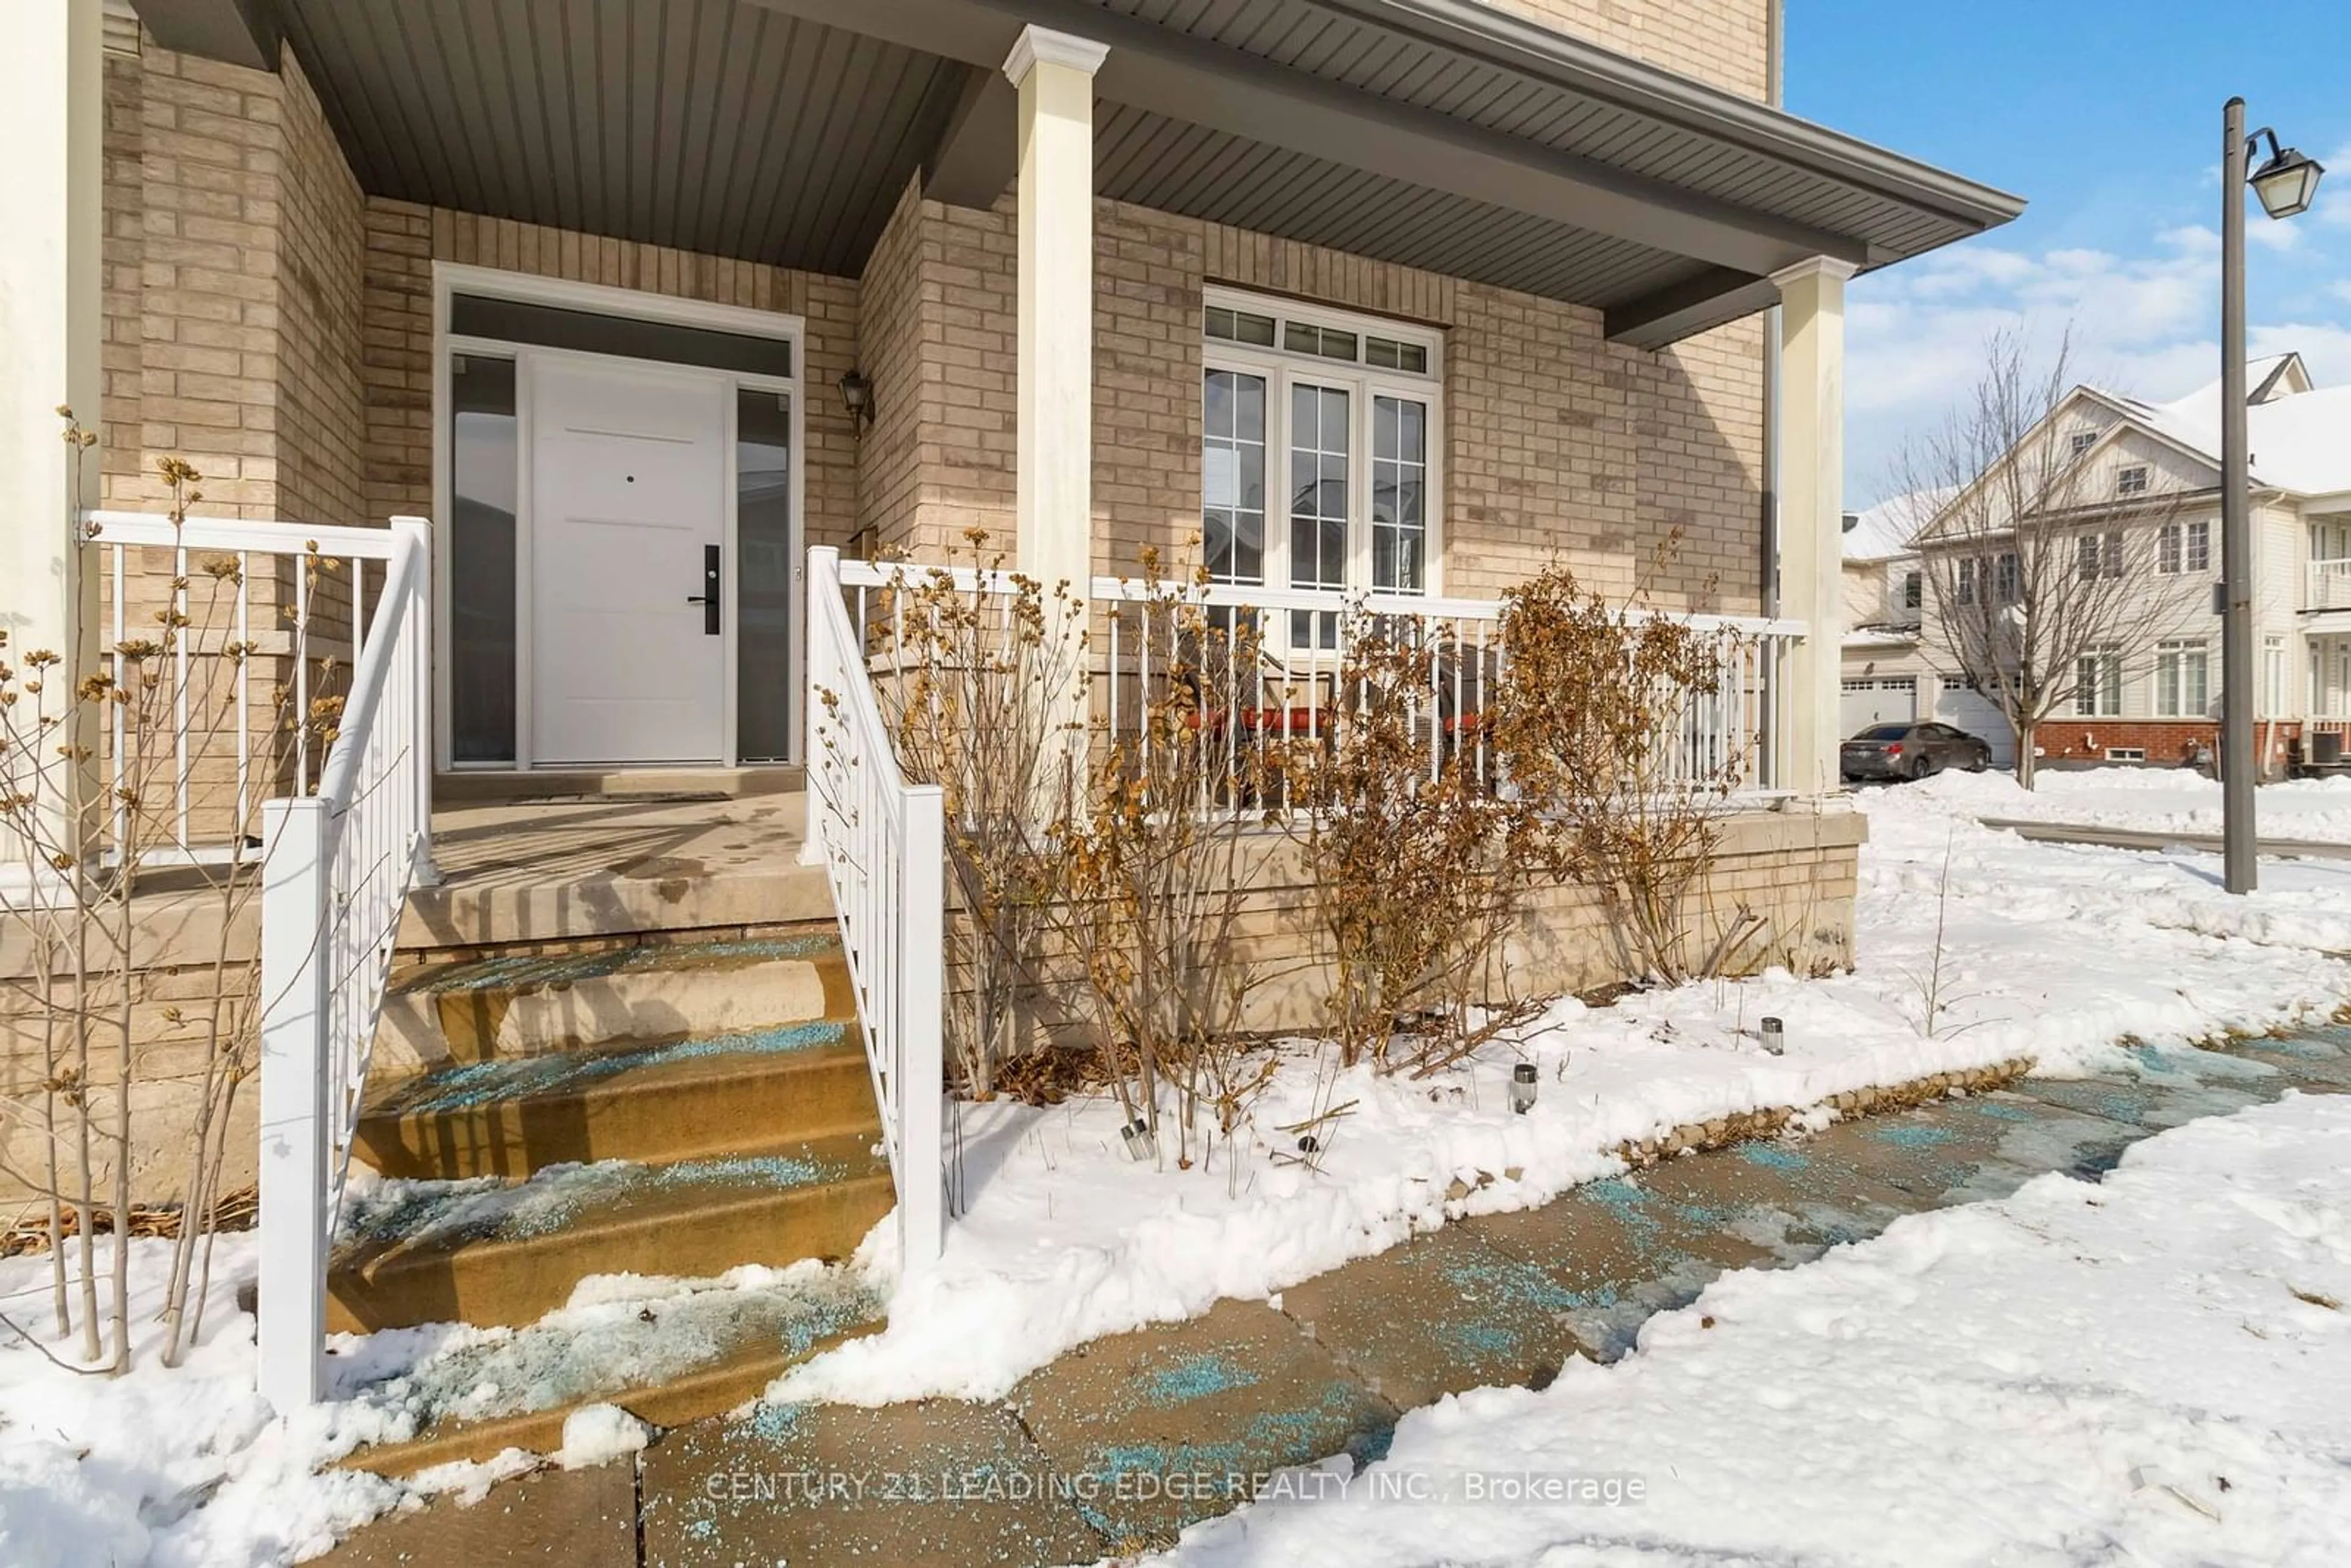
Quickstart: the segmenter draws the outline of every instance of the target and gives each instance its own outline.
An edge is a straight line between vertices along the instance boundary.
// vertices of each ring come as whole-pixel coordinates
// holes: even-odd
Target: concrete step
[[[855,1018],[854,997],[838,939],[827,926],[802,934],[746,940],[654,943],[548,955],[482,958],[411,967],[389,988],[377,1037],[377,1064],[392,1073],[607,1045],[648,1043],[764,1030],[793,1023]]]
[[[354,1333],[444,1322],[486,1326],[528,1324],[565,1303],[580,1279],[609,1273],[708,1279],[746,1262],[779,1267],[809,1258],[844,1258],[894,1203],[890,1174],[870,1134],[849,1134],[663,1166],[615,1162],[557,1167],[518,1183],[392,1184],[356,1203],[329,1270],[328,1328]]]
[[[879,1124],[864,1051],[854,1023],[823,1019],[656,1044],[457,1063],[383,1087],[360,1120],[355,1151],[371,1167],[391,1177],[444,1180],[486,1176],[522,1177],[553,1166],[611,1160],[666,1164],[717,1156],[778,1140],[808,1141],[854,1132],[878,1138]]]
[[[657,1428],[673,1428],[748,1405],[791,1365],[883,1326],[883,1302],[840,1269],[827,1269],[815,1278],[747,1289],[699,1291],[661,1301],[633,1319],[601,1324],[588,1337],[570,1327],[537,1327],[443,1353],[423,1370],[422,1380],[442,1388],[471,1391],[486,1385],[514,1393],[514,1407],[469,1417],[429,1410],[423,1426],[409,1439],[361,1448],[339,1462],[340,1467],[396,1478],[450,1462],[481,1462],[510,1448],[545,1454],[559,1448],[565,1417],[586,1404],[613,1403]]]

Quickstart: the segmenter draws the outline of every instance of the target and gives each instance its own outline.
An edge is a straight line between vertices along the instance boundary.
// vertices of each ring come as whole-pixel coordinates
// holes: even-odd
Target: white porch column
[[[1809,795],[1839,789],[1840,688],[1844,330],[1844,288],[1855,267],[1829,257],[1815,257],[1772,275],[1782,305],[1779,449],[1780,613],[1809,627],[1786,664],[1787,746],[1779,768],[1781,786]]]
[[[1091,576],[1091,423],[1093,267],[1093,75],[1107,54],[1106,46],[1029,25],[1020,33],[1003,68],[1019,93],[1017,439],[1017,558],[1019,568],[1051,586],[1066,578],[1081,595]]]
[[[1016,494],[1018,568],[1041,581],[1049,597],[1065,581],[1081,608],[1092,576],[1091,501],[1093,259],[1093,76],[1108,52],[1104,45],[1031,25],[1023,28],[1003,67],[1019,95]],[[1077,778],[1084,768],[1083,706],[1075,685],[1059,695],[1052,711],[1067,734],[1067,766]]]
[[[43,647],[71,657],[76,631],[95,646],[94,584],[82,582],[68,507],[97,503],[95,448],[77,465],[63,441],[58,406],[69,405],[84,429],[99,429],[102,77],[101,7],[98,0],[7,0],[0,5],[0,624],[9,632],[5,661],[22,670],[24,654]],[[48,687],[62,694],[71,683],[59,669]],[[16,859],[12,846],[0,843],[0,864]]]

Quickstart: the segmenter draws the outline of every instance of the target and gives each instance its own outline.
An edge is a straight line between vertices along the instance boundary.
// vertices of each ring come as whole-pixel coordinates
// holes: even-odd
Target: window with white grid
[[[1218,580],[1317,591],[1421,594],[1435,591],[1442,557],[1442,337],[1428,329],[1212,287],[1204,310],[1203,534],[1208,572]],[[1291,620],[1292,641],[1307,646],[1335,646],[1336,616],[1301,611]]]
[[[2207,716],[2209,700],[2208,650],[2203,641],[2168,640],[2158,643],[2155,672],[2156,711],[2158,716],[2199,718]]]

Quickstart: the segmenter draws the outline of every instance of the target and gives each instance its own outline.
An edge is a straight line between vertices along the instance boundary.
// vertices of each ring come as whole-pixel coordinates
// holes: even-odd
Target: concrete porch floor
[[[398,936],[403,954],[472,945],[511,946],[590,941],[642,933],[733,931],[831,919],[833,912],[822,869],[800,864],[806,796],[794,791],[758,794],[654,794],[444,804],[433,813],[434,855],[442,883],[413,892]],[[255,892],[233,914],[198,872],[170,867],[147,873],[132,906],[133,968],[250,961],[258,950],[257,862]],[[13,923],[0,925],[0,979],[33,974],[31,953]]]
[[[398,941],[402,951],[578,942],[646,933],[725,931],[831,919],[833,912],[822,869],[799,863],[806,817],[803,792],[737,796],[658,796],[457,804],[440,807],[434,814],[434,854],[442,883],[413,893]]]

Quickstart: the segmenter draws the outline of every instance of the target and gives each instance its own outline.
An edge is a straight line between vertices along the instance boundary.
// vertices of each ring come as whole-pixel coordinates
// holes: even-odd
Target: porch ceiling
[[[378,195],[837,275],[857,274],[905,183],[935,141],[967,70],[935,56],[737,0],[279,0],[284,33],[310,76],[363,188]]]
[[[859,272],[904,183],[919,169],[938,199],[983,205],[1008,187],[1014,162],[1012,95],[998,68],[1021,25],[1080,32],[1111,47],[1098,78],[1097,187],[1108,196],[1604,308],[1612,338],[1655,348],[1771,303],[1769,272],[1817,254],[1879,267],[2007,222],[2020,200],[1465,0],[138,0],[152,27],[230,14],[282,30],[311,75],[365,188],[381,194],[837,274]]]

